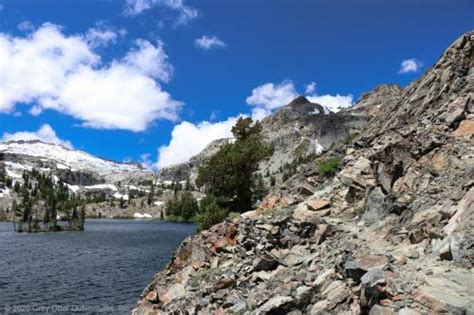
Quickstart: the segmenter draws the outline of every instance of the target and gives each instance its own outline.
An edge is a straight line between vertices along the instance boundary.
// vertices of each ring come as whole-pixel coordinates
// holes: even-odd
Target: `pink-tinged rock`
[[[324,209],[330,206],[330,202],[326,200],[320,199],[312,199],[307,202],[308,209],[316,211],[319,210]]]
[[[152,291],[148,292],[146,296],[146,300],[147,300],[154,303],[159,301],[159,299],[158,292],[156,291]]]

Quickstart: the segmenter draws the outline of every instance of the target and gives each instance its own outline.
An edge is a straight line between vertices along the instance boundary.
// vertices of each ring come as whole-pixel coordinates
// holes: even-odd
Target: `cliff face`
[[[314,161],[302,166],[297,173],[270,193],[258,209],[244,214],[240,218],[222,223],[185,240],[166,269],[158,274],[141,296],[135,314],[185,313],[292,314],[362,313],[379,314],[431,314],[436,313],[469,314],[474,311],[474,275],[472,271],[474,254],[474,32],[469,32],[454,42],[433,67],[402,91],[394,87],[363,96],[354,110],[348,111],[348,115],[356,115],[363,108],[376,108],[371,119],[357,137],[350,141],[338,142]],[[336,176],[326,175],[319,167],[328,157],[341,156],[341,164]],[[385,101],[381,94],[392,95]],[[288,119],[284,112],[278,119]]]

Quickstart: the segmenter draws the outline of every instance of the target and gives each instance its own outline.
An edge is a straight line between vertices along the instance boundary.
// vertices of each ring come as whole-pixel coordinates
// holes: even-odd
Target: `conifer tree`
[[[251,118],[240,118],[232,129],[233,134],[236,139],[234,143],[230,143],[224,144],[216,154],[209,159],[209,161],[200,167],[196,183],[198,187],[205,187],[208,193],[227,200],[227,208],[239,212],[243,212],[251,209],[253,196],[252,187],[254,178],[253,174],[258,170],[258,164],[269,156],[271,152],[271,148],[264,143],[261,134],[261,126],[258,121],[254,123]]]

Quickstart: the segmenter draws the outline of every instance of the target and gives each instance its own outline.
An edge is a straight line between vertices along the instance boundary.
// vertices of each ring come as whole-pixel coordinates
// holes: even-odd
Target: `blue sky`
[[[347,107],[363,93],[382,83],[398,83],[405,86],[435,62],[445,48],[463,33],[474,28],[474,0],[391,1],[377,0],[356,1],[262,0],[202,1],[160,0],[68,0],[0,0],[0,133],[4,140],[36,137],[53,142],[66,141],[76,148],[107,158],[121,161],[131,159],[161,166],[179,162],[200,150],[209,140],[229,135],[230,127],[240,113],[260,118],[275,110],[297,94],[305,94],[331,108]]]

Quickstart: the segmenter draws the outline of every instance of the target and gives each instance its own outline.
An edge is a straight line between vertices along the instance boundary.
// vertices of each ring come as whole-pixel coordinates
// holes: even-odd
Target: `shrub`
[[[199,207],[197,201],[190,192],[186,191],[177,195],[172,199],[168,201],[166,208],[167,208],[167,212],[170,217],[181,217],[185,221],[189,221],[192,217],[196,215],[199,210]]]
[[[197,218],[198,226],[199,231],[207,229],[213,225],[221,222],[225,220],[227,216],[227,210],[219,205],[216,198],[210,195],[206,197],[201,201],[200,209],[200,213]]]
[[[320,172],[327,176],[332,175],[333,175],[338,171],[340,167],[341,159],[338,157],[331,157],[322,162],[319,166],[319,168]]]

